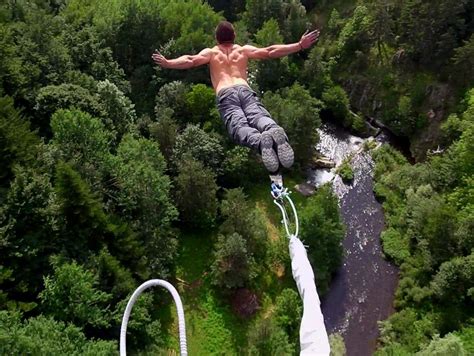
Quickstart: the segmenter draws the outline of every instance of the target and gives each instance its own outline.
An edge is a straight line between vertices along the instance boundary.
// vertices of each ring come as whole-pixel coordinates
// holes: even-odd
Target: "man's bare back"
[[[211,80],[214,88],[217,93],[224,88],[239,84],[248,85],[247,80],[248,58],[243,47],[235,44],[221,44],[210,49],[211,53],[209,64]]]

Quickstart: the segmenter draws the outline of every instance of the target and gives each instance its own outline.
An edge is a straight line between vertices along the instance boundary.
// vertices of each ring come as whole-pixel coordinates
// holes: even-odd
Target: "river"
[[[310,171],[309,178],[315,186],[332,180],[333,189],[339,200],[341,215],[346,227],[346,235],[343,242],[344,256],[343,262],[333,279],[329,291],[322,300],[322,309],[328,333],[339,333],[344,337],[348,356],[361,356],[373,354],[379,334],[377,322],[385,319],[392,313],[394,294],[398,279],[398,269],[384,259],[380,242],[380,235],[384,227],[384,218],[381,205],[376,201],[373,192],[373,181],[372,174],[374,163],[369,153],[361,151],[364,140],[325,123],[319,131],[320,141],[317,147],[318,151],[335,161],[338,166],[348,156],[353,155],[351,163],[354,173],[354,179],[351,185],[344,184],[339,176],[335,176],[329,169],[321,169]],[[383,141],[385,137],[381,136],[376,140]]]

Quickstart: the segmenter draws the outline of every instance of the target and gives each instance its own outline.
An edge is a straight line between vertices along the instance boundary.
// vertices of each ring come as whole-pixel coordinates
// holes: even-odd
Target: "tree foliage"
[[[423,354],[464,354],[462,344],[458,338],[447,333],[469,326],[473,305],[472,249],[474,248],[472,219],[473,203],[468,175],[472,174],[472,162],[470,150],[473,135],[472,126],[472,93],[468,92],[465,110],[451,119],[456,121],[465,129],[461,132],[451,136],[452,143],[443,154],[430,157],[429,161],[411,166],[391,150],[383,149],[376,153],[376,191],[383,199],[389,227],[382,235],[385,252],[401,265],[401,277],[396,295],[397,312],[382,325],[383,352],[419,352]],[[435,335],[449,335],[440,339]],[[389,172],[382,174],[382,167]]]
[[[10,298],[14,305],[14,300],[31,300],[38,293],[41,287],[41,280],[37,277],[49,270],[48,256],[59,248],[56,238],[59,227],[59,213],[58,206],[55,202],[55,193],[50,178],[47,174],[42,174],[31,168],[18,167],[15,171],[15,177],[11,184],[5,199],[0,207],[0,248],[2,260],[0,269],[5,276],[2,282],[2,289],[11,294]],[[25,302],[24,306],[27,310],[32,306]]]
[[[220,210],[223,221],[219,229],[223,235],[230,235],[236,233],[246,240],[249,252],[259,258],[263,258],[265,254],[265,246],[264,241],[266,237],[266,230],[261,217],[256,209],[252,208],[242,189],[231,189],[226,191],[220,206]]]
[[[253,327],[249,329],[248,336],[249,342],[248,349],[249,355],[257,355],[266,354],[279,355],[292,354],[295,348],[294,344],[290,342],[288,336],[282,328],[278,326],[273,318],[263,318],[258,320],[257,320]]]
[[[3,354],[67,354],[96,355],[116,355],[117,345],[115,341],[95,340],[88,340],[81,329],[79,327],[60,321],[59,322],[50,317],[41,316],[22,321],[19,313],[15,313],[4,311],[0,311],[0,352]]]
[[[267,180],[265,169],[249,149],[231,143],[217,114],[207,66],[186,71],[173,71],[154,66],[150,56],[156,48],[170,59],[215,45],[214,28],[224,15],[235,24],[238,43],[260,46],[297,42],[306,28],[323,30],[316,46],[279,60],[250,62],[249,81],[280,125],[284,127],[295,150],[296,168],[303,168],[313,154],[320,118],[338,121],[355,130],[365,128],[364,117],[376,118],[397,134],[409,138],[413,155],[427,160],[411,165],[399,154],[385,148],[375,151],[375,192],[384,205],[387,229],[381,237],[386,255],[402,267],[395,305],[397,313],[381,325],[381,354],[472,353],[472,251],[474,244],[473,93],[469,89],[472,82],[473,2],[469,1],[374,0],[368,3],[288,0],[210,1],[66,0],[2,1],[0,3],[0,256],[0,308],[8,311],[0,312],[0,354],[116,354],[116,337],[123,310],[133,289],[145,279],[188,276],[178,252],[187,252],[191,230],[197,227],[210,239],[202,279],[193,261],[197,280],[182,288],[201,311],[201,296],[209,295],[207,270],[221,289],[254,288],[264,307],[254,320],[237,322],[227,316],[226,299],[220,300],[218,312],[203,306],[209,321],[222,312],[222,327],[233,329],[232,342],[253,354],[295,353],[298,301],[295,291],[285,290],[286,278],[279,276],[288,260],[286,241],[269,239],[275,219],[265,205],[253,203],[262,199],[254,187]],[[321,293],[340,260],[343,231],[334,199],[325,188],[301,203],[302,233],[315,265]],[[129,353],[159,353],[175,344],[166,333],[172,323],[166,314],[168,300],[141,297],[129,325]],[[361,113],[355,120],[349,108]]]
[[[276,299],[275,315],[276,323],[285,330],[291,340],[296,340],[299,336],[299,330],[303,309],[300,295],[295,290],[286,288],[282,292]]]
[[[299,211],[300,224],[301,230],[300,237],[309,247],[308,252],[308,256],[314,268],[319,292],[323,294],[327,291],[331,275],[337,268],[340,264],[342,257],[342,241],[344,237],[344,228],[339,215],[339,210],[336,197],[332,193],[329,187],[325,186],[310,198],[309,204],[303,210]]]
[[[38,137],[30,130],[30,124],[26,119],[22,117],[19,111],[15,109],[12,98],[6,97],[0,97],[0,150],[2,158],[0,165],[0,184],[5,185],[12,177],[13,164],[28,164],[34,161],[38,146],[40,142]]]
[[[80,265],[74,262],[70,263],[62,263],[56,260],[53,264],[54,275],[45,277],[44,280],[44,290],[38,295],[41,301],[42,307],[46,313],[52,316],[57,320],[66,321],[70,321],[81,327],[88,326],[99,328],[103,328],[108,326],[110,322],[110,311],[107,310],[107,304],[110,299],[110,294],[101,291],[97,289],[98,279],[94,274],[86,270]]]
[[[283,58],[270,61],[260,61],[255,64],[255,70],[256,74],[255,79],[259,89],[263,91],[273,90],[274,91],[289,84],[289,70],[290,72],[288,58]],[[273,18],[272,18],[265,22],[255,35],[255,42],[260,47],[266,47],[278,43],[283,43],[283,38],[277,21]]]
[[[219,236],[214,254],[214,262],[211,268],[213,279],[212,283],[222,288],[232,289],[245,286],[254,276],[255,262],[247,247],[247,243],[245,239],[237,233]]]
[[[177,211],[170,199],[171,182],[169,177],[165,174],[166,164],[157,144],[147,139],[136,139],[131,136],[125,136],[120,143],[114,162],[112,174],[116,181],[117,190],[115,194],[116,210],[137,234],[137,237],[145,247],[146,265],[155,273],[165,276],[168,272],[176,251],[176,243],[175,234],[172,230],[171,225],[177,218]]]
[[[217,212],[217,200],[216,195],[218,187],[215,181],[215,174],[208,168],[204,166],[201,162],[194,160],[186,155],[178,164],[178,175],[175,182],[176,188],[176,201],[180,216],[182,222],[191,226],[201,228],[211,227],[214,224]]]
[[[173,151],[173,158],[174,162],[180,162],[185,156],[189,156],[212,170],[216,175],[221,173],[221,165],[224,153],[223,148],[218,138],[214,135],[207,133],[196,125],[188,124],[183,132],[177,137]]]

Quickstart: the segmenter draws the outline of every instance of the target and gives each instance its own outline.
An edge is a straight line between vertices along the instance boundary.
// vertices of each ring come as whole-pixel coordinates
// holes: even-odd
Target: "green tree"
[[[214,9],[217,12],[223,11],[225,17],[228,21],[232,21],[237,20],[238,15],[245,9],[245,2],[237,0],[210,0],[209,3]]]
[[[154,122],[149,125],[150,136],[158,142],[161,152],[168,163],[172,162],[171,161],[173,152],[173,148],[175,145],[178,134],[178,126],[175,120],[171,118],[171,115],[164,115],[158,119],[158,122]]]
[[[168,110],[171,109],[172,117],[178,122],[183,125],[188,121],[187,103],[186,102],[189,89],[187,85],[180,81],[173,81],[163,85],[159,90],[155,100],[155,112],[158,122],[163,117],[169,117]]]
[[[291,43],[296,42],[300,40],[301,36],[305,31],[309,24],[310,24],[307,19],[306,9],[299,0],[286,0],[282,7],[283,13],[283,20],[281,28],[283,29],[285,43]]]
[[[252,183],[252,181],[259,173],[263,177],[266,173],[260,169],[260,164],[255,160],[252,152],[248,147],[240,146],[236,146],[224,150],[224,159],[222,163],[222,175],[219,179],[219,185],[225,187],[233,187],[244,186]]]
[[[381,239],[383,244],[384,254],[392,259],[399,265],[410,257],[410,242],[408,237],[402,234],[397,230],[393,228],[388,228],[387,230],[383,231],[381,235]]]
[[[355,8],[352,16],[344,25],[339,34],[338,43],[337,45],[342,61],[353,61],[353,57],[354,51],[358,50],[366,53],[370,47],[371,42],[369,33],[372,19],[368,8],[364,5],[360,5]]]
[[[42,306],[46,313],[61,321],[70,322],[82,327],[87,326],[102,328],[109,326],[111,316],[107,304],[111,297],[111,295],[97,289],[98,277],[74,261],[70,263],[62,263],[57,259],[53,261],[54,275],[45,277],[44,280],[44,289],[39,295]]]
[[[96,272],[99,281],[98,288],[101,290],[110,292],[112,296],[111,304],[113,304],[120,300],[136,288],[136,282],[130,269],[125,266],[104,247],[87,262],[88,268]]]
[[[55,203],[55,193],[49,175],[40,173],[33,169],[19,166],[15,170],[15,177],[0,208],[0,253],[2,257],[0,264],[1,275],[5,274],[1,289],[11,294],[10,304],[14,305],[16,299],[29,302],[36,296],[42,286],[39,278],[44,272],[49,270],[48,256],[58,250],[57,236],[59,227],[58,221],[60,217],[58,207]],[[26,303],[19,303],[20,309],[30,309],[33,305]]]
[[[336,36],[340,30],[343,24],[343,21],[339,12],[336,8],[333,8],[330,15],[328,22],[328,29],[331,36]]]
[[[411,165],[399,154],[385,148],[373,152],[376,162],[375,177],[377,181],[375,191],[385,199],[383,204],[389,229],[383,234],[384,246],[401,263],[401,276],[396,294],[396,304],[398,311],[382,324],[381,340],[384,347],[380,351],[381,355],[399,353],[441,354],[462,353],[462,345],[456,337],[451,337],[449,333],[458,329],[469,330],[473,291],[472,250],[474,246],[472,216],[473,210],[471,177],[473,173],[472,156],[472,138],[474,134],[472,127],[472,93],[468,92],[463,106],[464,112],[451,117],[449,124],[452,144],[441,154],[430,156],[426,162]],[[436,335],[447,335],[442,339]]]
[[[300,0],[288,0],[283,7],[284,12],[283,13],[284,18],[282,27],[284,30],[286,43],[291,42],[296,42],[300,40],[301,36],[305,31],[309,23],[306,17],[306,11],[305,7],[301,4]]]
[[[267,61],[260,61],[256,63],[256,81],[259,89],[263,91],[272,90],[274,91],[285,86],[289,83],[289,65],[288,58],[283,58],[279,59],[274,59]],[[280,32],[280,28],[276,19],[272,18],[263,24],[262,28],[255,34],[255,40],[258,46],[264,47],[279,43],[284,43],[283,37]]]
[[[64,74],[73,67],[71,56],[65,43],[62,33],[67,26],[63,18],[49,13],[37,5],[27,6],[23,4],[17,4],[20,14],[13,22],[1,25],[2,40],[1,47],[2,61],[0,75],[4,88],[8,88],[5,93],[20,101],[26,108],[27,114],[33,114],[33,108],[39,88],[48,85],[55,85],[60,84]],[[45,129],[41,124],[47,124],[47,121],[41,122],[35,118],[31,118],[33,125]]]
[[[416,240],[420,247],[426,244],[425,252],[430,254],[426,258],[426,264],[425,268],[430,268],[434,271],[439,265],[457,252],[458,246],[454,234],[456,223],[456,214],[455,210],[445,203],[442,198],[432,190],[431,186],[427,185],[420,185],[415,192],[412,188],[407,190],[406,198],[407,200],[407,212],[406,216],[408,233],[411,238]]]
[[[471,253],[469,256],[463,257],[457,257],[443,263],[434,277],[431,283],[431,288],[437,298],[447,304],[458,304],[462,305],[474,300],[474,286],[472,282],[474,279],[474,254]]]
[[[327,59],[328,53],[328,49],[319,46],[315,46],[310,50],[308,58],[304,63],[300,76],[301,77],[300,81],[306,86],[313,97],[320,98],[327,88],[335,86],[331,77],[336,63],[334,57]]]
[[[101,81],[109,81],[118,87],[121,92],[126,93],[130,93],[130,84],[127,79],[123,70],[114,58],[110,47],[106,47],[103,40],[95,27],[88,23],[72,24],[64,28],[64,40],[70,52],[75,67],[80,73],[87,74],[96,80]],[[68,5],[68,9],[64,9],[61,14],[70,23],[74,22],[77,18],[68,17],[65,13],[70,7]],[[81,7],[86,7],[83,3]]]
[[[470,86],[474,85],[473,79],[474,77],[474,35],[470,35],[472,36],[468,40],[464,42],[463,46],[454,49],[454,55],[452,59],[455,65],[459,71],[459,73],[463,73],[459,79],[466,84]]]
[[[282,19],[282,0],[250,0],[246,2],[245,12],[243,14],[243,19],[247,26],[250,33],[255,33],[262,27],[264,23],[272,18],[278,20]]]
[[[173,58],[186,53],[198,53],[201,49],[212,46],[216,43],[214,34],[215,28],[222,18],[221,15],[215,13],[207,2],[202,2],[199,0],[193,0],[184,2],[176,2],[162,1],[159,11],[164,20],[162,26],[164,39],[168,42],[163,42],[161,47],[165,55]],[[160,71],[160,76],[173,80],[179,79],[195,83],[206,83],[210,84],[208,70],[205,66],[187,72],[173,71]]]
[[[188,155],[190,156],[212,170],[217,175],[221,173],[221,165],[224,153],[223,148],[217,136],[207,133],[196,125],[188,124],[183,132],[176,138],[176,142],[173,151],[173,161],[176,163],[183,159],[184,156]]]
[[[433,338],[433,339],[427,347],[416,355],[423,356],[434,356],[453,355],[462,356],[466,355],[463,345],[459,337],[452,334],[448,334],[442,338],[438,337]]]
[[[423,345],[427,345],[432,337],[436,334],[437,330],[436,316],[432,313],[424,313],[424,315],[419,315],[415,309],[411,308],[406,308],[394,314],[388,320],[381,322],[380,328],[381,334],[380,340],[383,346],[388,346],[382,348],[380,354],[384,355],[385,349],[389,355],[391,346],[399,346],[397,351],[406,354],[413,354],[418,351]]]
[[[227,236],[236,233],[245,239],[248,247],[249,253],[253,254],[259,259],[264,257],[265,251],[266,229],[261,217],[256,209],[252,208],[246,196],[241,188],[232,189],[226,190],[225,194],[220,206],[221,215],[224,220],[219,229],[220,233]]]
[[[178,175],[175,180],[176,192],[176,201],[180,215],[181,221],[190,226],[201,228],[208,228],[214,224],[217,212],[217,200],[216,195],[218,187],[215,181],[215,174],[208,168],[201,163],[185,155],[178,163]]]
[[[93,116],[100,116],[101,112],[101,106],[98,98],[92,92],[87,89],[74,84],[62,84],[58,85],[50,85],[41,88],[36,99],[35,109],[37,113],[37,117],[41,119],[41,122],[35,122],[36,126],[42,128],[43,134],[49,132],[46,131],[46,125],[57,110],[62,109],[70,109],[74,108],[82,111],[88,113]]]
[[[348,96],[342,87],[335,85],[337,86],[332,86],[324,91],[322,94],[322,99],[324,104],[324,108],[329,111],[331,116],[336,120],[341,123],[346,127],[350,127],[352,123],[352,117],[349,110],[350,110],[349,105],[350,105]]]
[[[248,330],[248,351],[250,355],[287,355],[295,353],[295,345],[289,341],[288,336],[282,328],[276,325],[276,322],[271,318],[263,318],[257,320],[255,324]]]
[[[466,28],[466,18],[467,12],[472,11],[472,5],[468,5],[468,2],[461,2],[449,0],[443,1],[436,6],[432,6],[428,3],[416,0],[410,0],[400,4],[394,16],[398,17],[397,21],[399,41],[406,49],[412,60],[428,65],[438,66],[451,57],[453,50],[457,45]]]
[[[131,131],[136,123],[137,119],[133,103],[119,90],[117,86],[106,79],[105,81],[102,81],[97,84],[97,92],[102,110],[102,119],[107,129],[117,133],[117,140],[119,140],[122,136]]]
[[[91,117],[89,114],[76,110],[59,110],[53,116],[51,120],[51,126],[53,134],[53,138],[51,144],[59,149],[59,159],[70,162],[76,170],[80,172],[82,177],[93,187],[94,191],[102,193],[105,189],[103,180],[109,167],[111,156],[109,150],[110,143],[113,138],[112,134],[105,129],[104,125],[99,119]]]
[[[329,340],[331,352],[330,350],[330,356],[345,356],[346,354],[346,349],[343,337],[340,334],[336,333],[332,333],[334,334],[329,335]]]
[[[0,311],[0,353],[13,355],[28,354],[57,355],[62,354],[95,356],[93,355],[111,356],[116,354],[118,345],[115,341],[95,340],[88,340],[81,329],[79,327],[49,318],[42,315],[22,322],[19,313],[10,313],[6,311]]]
[[[339,266],[341,262],[343,253],[342,246],[342,241],[344,237],[344,228],[340,219],[337,199],[332,193],[328,186],[323,186],[315,195],[310,198],[306,207],[299,212],[300,224],[300,238],[308,245],[309,257],[315,271],[316,278],[318,282],[318,289],[323,294],[327,291],[332,274]]]
[[[111,251],[121,262],[125,263],[137,273],[143,273],[146,268],[141,258],[145,253],[144,248],[130,228],[116,217],[106,214],[101,203],[90,189],[88,185],[70,165],[60,162],[57,166],[54,186],[57,197],[58,210],[61,216],[58,222],[59,230],[58,243],[61,247],[61,252],[70,258],[83,262],[87,261],[90,257],[91,252],[98,252],[105,246],[109,247]]]
[[[127,349],[144,351],[153,354],[158,354],[156,348],[164,346],[164,338],[160,321],[156,319],[157,315],[152,311],[157,309],[152,293],[143,293],[137,300],[133,307],[133,313],[129,320],[127,327]],[[116,325],[120,325],[122,321],[124,311],[129,300],[130,301],[131,293],[117,304],[114,314],[114,320]]]
[[[215,108],[215,94],[213,89],[203,84],[197,84],[192,86],[190,91],[186,95],[186,106],[190,116],[189,120],[195,123],[216,122],[219,122],[219,117],[217,112]]]
[[[167,275],[169,267],[175,256],[176,248],[176,240],[171,225],[177,218],[177,212],[171,201],[170,195],[171,183],[169,177],[165,175],[166,163],[156,143],[144,138],[136,139],[128,135],[123,138],[118,147],[112,170],[112,175],[115,181],[116,190],[114,194],[114,209],[121,217],[137,234],[136,238],[140,240],[145,248],[145,254],[142,258],[144,263],[152,272],[163,276]]]
[[[471,322],[470,326],[469,324],[464,327],[459,331],[455,333],[461,340],[464,348],[468,354],[474,352],[474,328]]]
[[[345,159],[341,164],[336,170],[335,173],[338,174],[345,183],[349,183],[354,179],[354,175],[353,170],[351,166],[351,159]]]
[[[214,262],[211,267],[212,279],[213,284],[221,288],[232,289],[242,287],[248,284],[254,277],[255,262],[247,247],[247,243],[245,239],[237,233],[233,233],[229,235],[219,235],[214,254]]]
[[[37,151],[37,147],[40,142],[38,137],[30,129],[30,124],[26,119],[22,117],[19,111],[15,109],[12,98],[7,97],[0,97],[0,153],[2,157],[0,164],[0,185],[4,185],[13,177],[13,164],[30,164],[34,162]]]
[[[275,319],[277,324],[285,330],[291,340],[297,340],[299,337],[299,331],[303,310],[301,298],[295,290],[287,288],[286,287],[276,299],[275,312]]]

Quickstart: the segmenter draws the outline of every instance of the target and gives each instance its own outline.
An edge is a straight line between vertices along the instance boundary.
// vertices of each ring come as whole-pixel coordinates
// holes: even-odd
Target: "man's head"
[[[216,28],[215,33],[216,39],[219,44],[230,43],[234,43],[235,35],[235,33],[233,25],[229,22],[225,21],[221,21]]]

